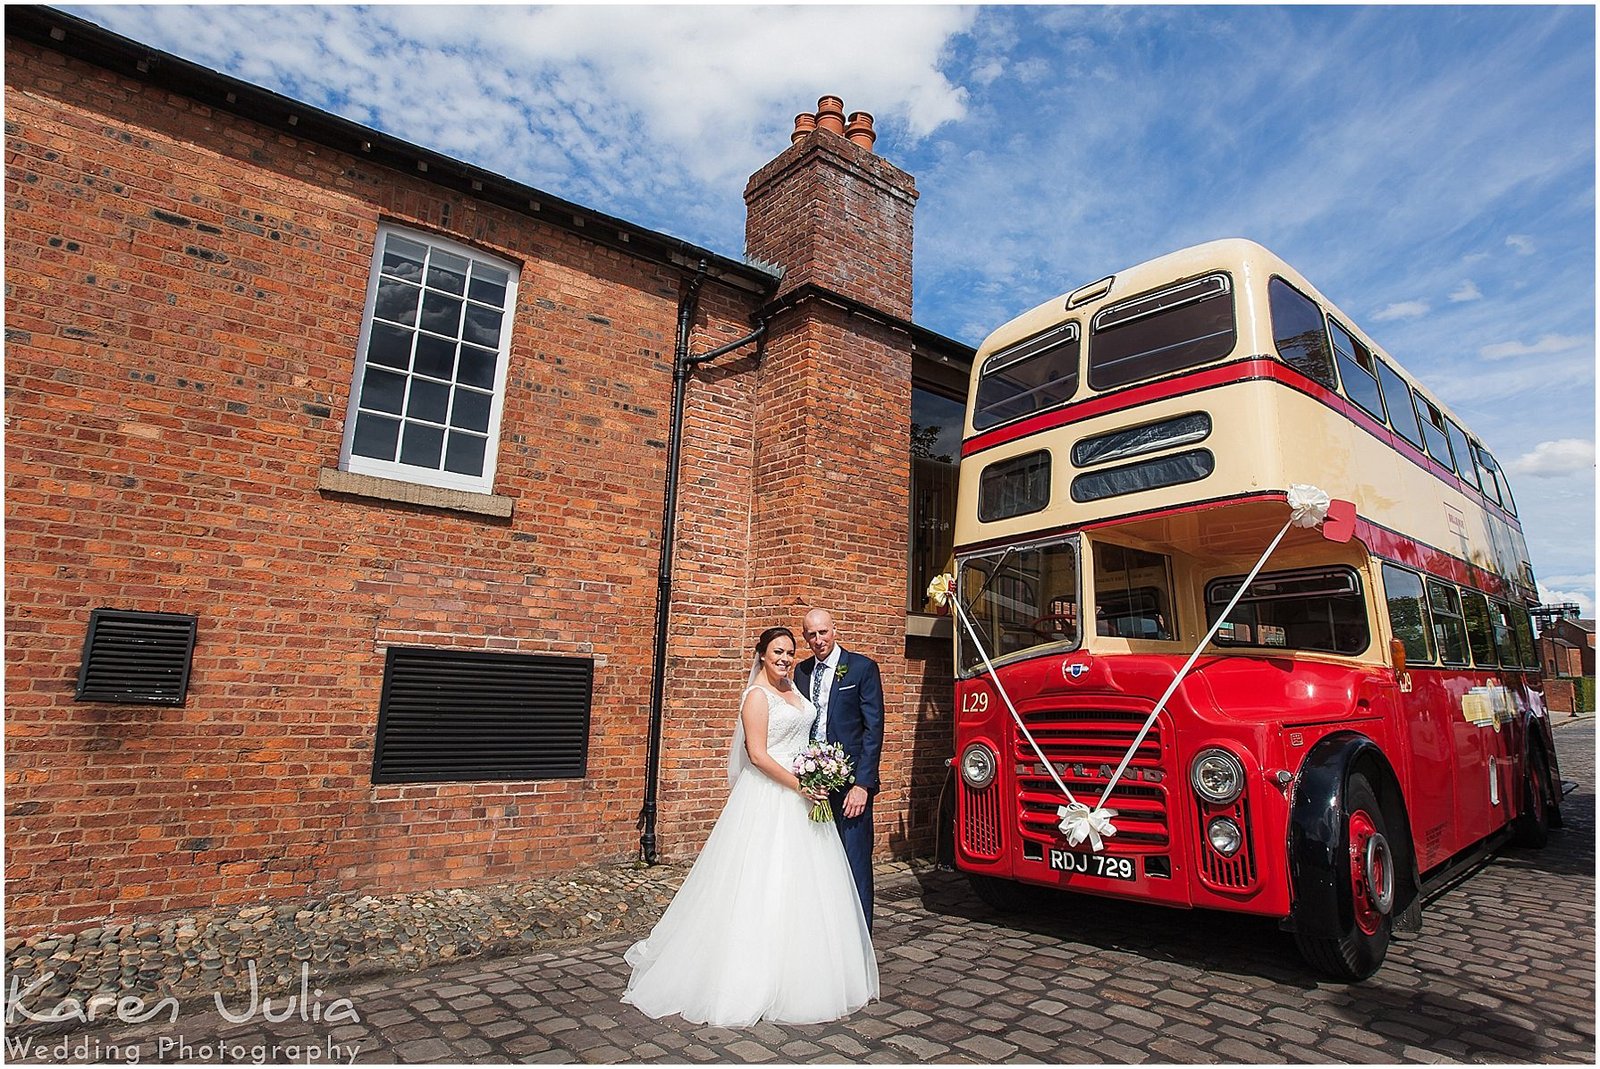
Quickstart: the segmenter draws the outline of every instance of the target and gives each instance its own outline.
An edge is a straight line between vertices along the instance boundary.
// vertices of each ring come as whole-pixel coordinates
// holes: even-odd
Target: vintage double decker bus
[[[956,532],[956,861],[984,899],[1002,910],[1040,904],[1030,885],[1186,907],[1239,911],[1281,919],[1314,969],[1341,979],[1364,979],[1381,965],[1393,930],[1416,931],[1427,891],[1509,835],[1537,847],[1560,820],[1561,787],[1527,608],[1538,600],[1514,503],[1500,466],[1478,438],[1297,272],[1253,241],[1223,240],[1180,251],[1101,279],[1022,315],[988,337],[974,362],[963,439]],[[1320,528],[1285,524],[1297,483],[1335,499]]]

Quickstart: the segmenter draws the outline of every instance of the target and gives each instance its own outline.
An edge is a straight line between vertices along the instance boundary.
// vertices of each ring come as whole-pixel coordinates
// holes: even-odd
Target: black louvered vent
[[[585,776],[593,677],[592,659],[546,655],[506,654],[408,647],[389,647],[373,767],[374,783],[580,778]]]
[[[185,698],[197,628],[197,616],[101,608],[92,611],[77,684],[76,699],[82,701],[183,705]]]

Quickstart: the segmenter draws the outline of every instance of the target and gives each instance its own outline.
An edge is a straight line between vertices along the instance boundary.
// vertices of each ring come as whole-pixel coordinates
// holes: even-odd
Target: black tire
[[[1548,765],[1542,747],[1534,743],[1529,749],[1522,789],[1522,801],[1521,810],[1513,825],[1513,841],[1517,846],[1532,849],[1541,849],[1547,845],[1552,821],[1552,809],[1559,803],[1553,800]]]
[[[1031,885],[969,872],[967,876],[972,890],[983,902],[998,912],[1005,913],[1027,912],[1038,908],[1044,901],[1047,892],[1041,888]]]
[[[1378,805],[1376,794],[1364,773],[1351,773],[1346,786],[1343,811],[1340,815],[1342,850],[1338,863],[1342,870],[1335,875],[1341,892],[1341,918],[1336,922],[1345,930],[1335,937],[1304,934],[1309,925],[1299,924],[1295,941],[1310,966],[1331,979],[1349,982],[1361,981],[1374,974],[1384,961],[1392,933],[1394,888],[1397,878],[1393,869],[1394,852],[1388,847],[1385,817]],[[1382,865],[1364,860],[1370,848],[1388,861]],[[1376,887],[1365,877],[1368,871],[1380,872]],[[1387,903],[1382,889],[1384,869],[1387,877]]]

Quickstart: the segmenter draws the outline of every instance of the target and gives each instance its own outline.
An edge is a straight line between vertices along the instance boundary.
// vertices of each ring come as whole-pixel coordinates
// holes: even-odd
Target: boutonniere
[[[836,670],[836,680],[843,680],[848,672],[848,665],[841,661]]]

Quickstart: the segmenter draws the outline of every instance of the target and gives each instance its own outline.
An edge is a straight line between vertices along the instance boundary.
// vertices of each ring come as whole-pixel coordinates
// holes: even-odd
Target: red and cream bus
[[[1527,609],[1538,600],[1514,503],[1500,466],[1478,438],[1298,273],[1255,242],[1226,239],[1177,252],[1107,277],[1032,310],[993,332],[976,355],[966,411],[956,528],[956,859],[982,898],[1002,910],[1038,904],[1037,887],[1280,918],[1316,970],[1358,980],[1380,967],[1393,930],[1416,931],[1427,891],[1509,835],[1536,847],[1559,821],[1560,783]],[[1320,528],[1287,524],[1295,486],[1332,504]]]

